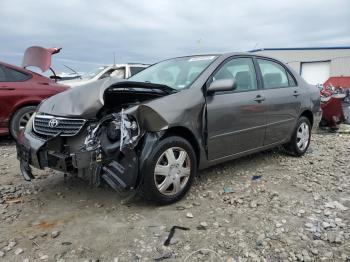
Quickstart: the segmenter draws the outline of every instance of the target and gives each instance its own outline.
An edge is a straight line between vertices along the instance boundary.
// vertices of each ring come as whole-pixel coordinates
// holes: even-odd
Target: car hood
[[[24,55],[22,63],[22,67],[26,68],[26,67],[30,66],[34,66],[39,68],[44,72],[48,70],[51,66],[51,57],[52,55],[60,52],[61,48],[48,48],[48,49],[41,47],[37,46],[33,46],[28,48],[27,48]]]
[[[82,86],[78,86],[49,98],[40,105],[38,109],[38,113],[48,114],[56,116],[71,117],[90,119],[96,118],[96,116],[102,107],[111,108],[119,107],[123,105],[137,103],[167,95],[173,92],[171,88],[161,85],[146,83],[126,81],[122,81],[115,78],[108,77]]]
[[[75,87],[83,85],[96,81],[97,80],[88,80],[78,79],[75,79],[71,80],[64,80],[59,82],[66,85],[69,85],[71,87]]]

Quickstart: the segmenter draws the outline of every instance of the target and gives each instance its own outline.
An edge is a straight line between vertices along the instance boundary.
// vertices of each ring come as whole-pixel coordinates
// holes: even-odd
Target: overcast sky
[[[63,47],[62,52],[54,57],[54,65],[58,71],[63,70],[62,63],[84,72],[101,64],[112,64],[114,51],[118,62],[137,62],[152,63],[169,57],[201,53],[209,53],[233,51],[245,51],[257,48],[278,47],[339,46],[350,45],[350,0],[344,0],[307,0],[282,1],[278,0],[260,1],[242,0],[188,0],[137,0],[133,1],[127,0],[61,0],[57,1],[41,0],[0,0],[0,60],[20,65],[24,51],[28,46],[37,45],[45,47]]]

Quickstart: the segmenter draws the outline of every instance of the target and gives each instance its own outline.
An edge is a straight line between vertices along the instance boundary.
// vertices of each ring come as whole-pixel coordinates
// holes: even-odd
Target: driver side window
[[[213,77],[213,81],[217,80],[228,79],[234,79],[236,84],[236,88],[234,92],[241,92],[255,90],[257,89],[257,84],[256,75],[253,62],[251,58],[233,58],[227,62],[217,71]]]

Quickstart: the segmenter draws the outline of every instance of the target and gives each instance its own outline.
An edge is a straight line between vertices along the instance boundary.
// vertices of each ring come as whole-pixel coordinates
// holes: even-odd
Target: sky
[[[152,63],[171,57],[195,54],[246,51],[259,48],[284,47],[339,46],[350,46],[350,0],[295,0],[291,1],[275,0],[264,1],[252,0],[133,0],[61,0],[57,1],[39,0],[0,0],[0,60],[20,66],[25,48],[34,45],[49,47],[63,47],[62,51],[53,58],[53,68],[57,71],[67,71],[63,65],[67,65],[79,71],[87,71],[101,65],[113,63],[113,53],[115,53],[117,63],[133,62]]]

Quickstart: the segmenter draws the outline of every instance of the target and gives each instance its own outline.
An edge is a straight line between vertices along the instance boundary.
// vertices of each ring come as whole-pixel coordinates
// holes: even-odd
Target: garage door
[[[327,81],[330,76],[330,66],[331,62],[329,61],[325,61],[327,62],[307,62],[301,63],[301,76],[310,84],[316,85],[317,84],[322,84],[326,81]]]

